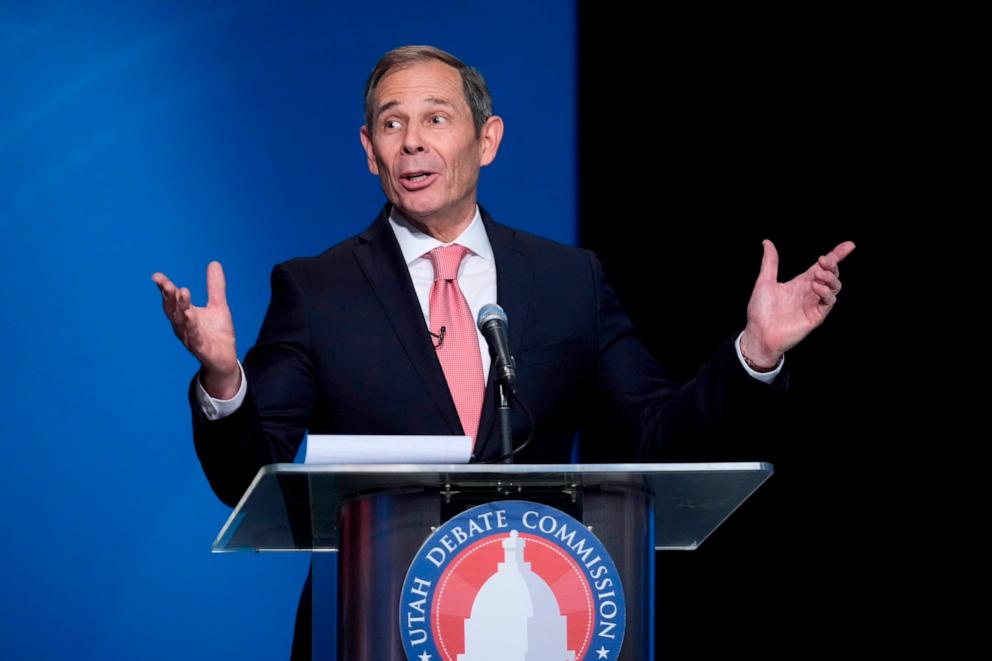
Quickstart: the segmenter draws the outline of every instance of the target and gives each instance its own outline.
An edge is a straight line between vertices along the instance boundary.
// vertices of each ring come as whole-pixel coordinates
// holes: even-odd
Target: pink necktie
[[[480,349],[474,321],[468,304],[457,283],[457,277],[460,263],[469,250],[461,245],[453,245],[437,247],[426,254],[434,268],[434,281],[429,298],[429,315],[432,338],[465,434],[476,440],[480,420],[485,388]]]

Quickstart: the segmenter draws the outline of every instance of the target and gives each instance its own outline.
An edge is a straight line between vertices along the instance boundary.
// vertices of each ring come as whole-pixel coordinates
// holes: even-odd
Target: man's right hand
[[[224,400],[231,399],[236,395],[240,387],[241,373],[237,358],[236,343],[232,316],[226,300],[226,283],[221,263],[214,261],[209,264],[207,272],[208,303],[204,308],[191,305],[190,289],[177,287],[165,274],[158,272],[151,276],[160,290],[163,298],[163,309],[173,328],[174,333],[200,362],[202,367],[200,377],[203,387],[212,398]]]

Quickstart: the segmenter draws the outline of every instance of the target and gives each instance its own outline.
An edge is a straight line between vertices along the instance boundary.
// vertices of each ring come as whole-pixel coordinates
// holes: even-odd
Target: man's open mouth
[[[429,186],[438,177],[437,173],[426,171],[416,171],[401,175],[400,180],[404,188],[408,190],[418,190]]]

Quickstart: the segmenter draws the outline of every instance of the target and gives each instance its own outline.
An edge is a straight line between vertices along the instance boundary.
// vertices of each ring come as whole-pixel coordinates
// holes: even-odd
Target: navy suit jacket
[[[247,397],[236,413],[211,422],[202,415],[190,388],[196,450],[211,485],[223,502],[235,506],[260,467],[269,463],[293,461],[305,431],[322,434],[462,434],[461,426],[399,246],[388,224],[389,203],[367,230],[313,258],[295,259],[273,268],[272,298],[255,346],[246,354]],[[520,394],[537,421],[534,440],[515,460],[519,463],[569,463],[576,435],[594,406],[618,412],[612,439],[588,439],[583,455],[616,461],[692,460],[694,439],[722,421],[730,412],[765,398],[783,385],[781,376],[771,388],[747,376],[729,340],[687,385],[674,383],[641,345],[593,253],[497,224],[484,209],[480,212],[493,249],[497,272],[498,302],[508,314],[511,351],[517,362]],[[498,456],[499,439],[490,377],[473,461]],[[513,426],[517,444],[526,436],[527,418],[514,409]]]

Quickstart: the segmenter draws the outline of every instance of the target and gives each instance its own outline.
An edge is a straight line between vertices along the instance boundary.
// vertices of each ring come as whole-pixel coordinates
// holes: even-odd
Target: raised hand
[[[152,275],[152,279],[161,290],[164,313],[171,323],[175,334],[202,366],[200,377],[204,387],[211,396],[218,399],[232,399],[240,387],[241,374],[237,359],[236,342],[232,316],[226,300],[226,283],[221,263],[214,261],[209,264],[207,272],[207,285],[208,299],[206,307],[198,307],[191,304],[190,289],[177,287],[165,274],[158,272]]]
[[[778,253],[773,243],[765,239],[762,265],[747,308],[747,324],[741,340],[741,350],[751,363],[770,368],[777,364],[783,354],[798,343],[824,321],[836,302],[841,286],[838,264],[855,249],[855,243],[847,241],[840,244],[827,254],[821,257],[803,273],[784,283],[778,282]]]

